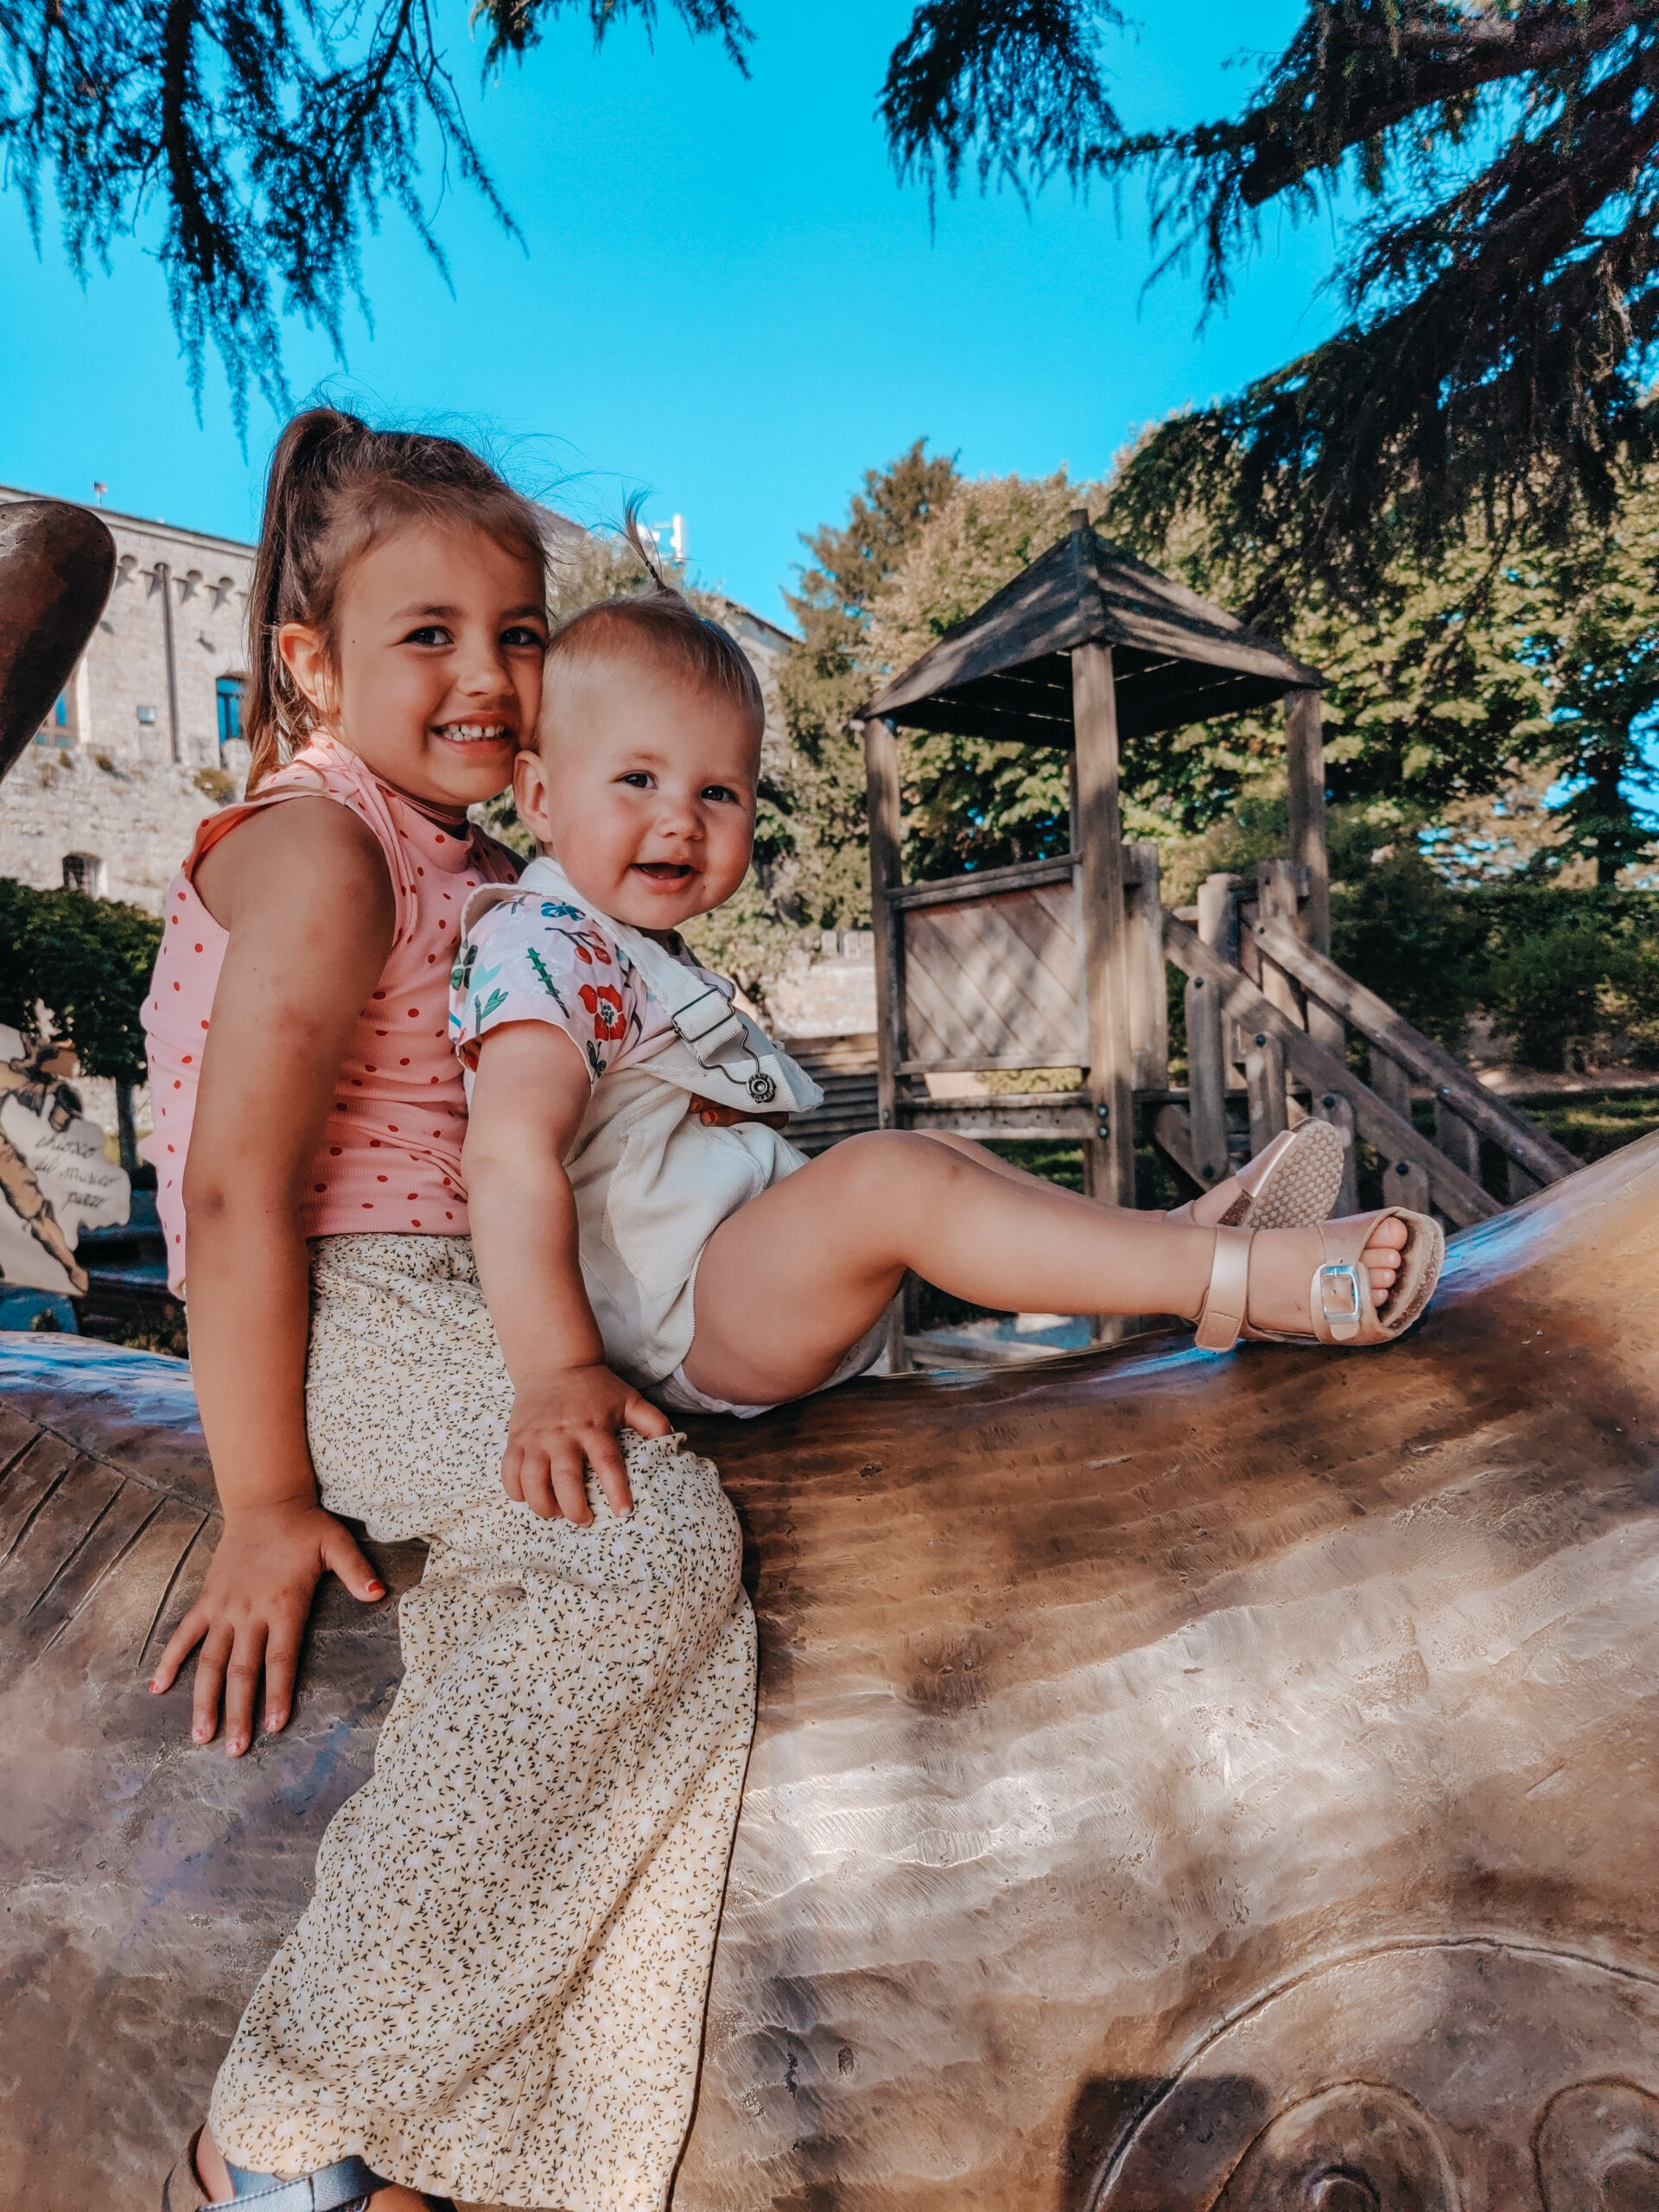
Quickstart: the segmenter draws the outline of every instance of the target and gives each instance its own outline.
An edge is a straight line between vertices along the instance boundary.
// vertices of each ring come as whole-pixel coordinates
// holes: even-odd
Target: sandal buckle
[[[1357,1268],[1351,1262],[1328,1262],[1320,1268],[1316,1280],[1320,1313],[1334,1336],[1340,1340],[1357,1333],[1365,1314],[1364,1301]]]

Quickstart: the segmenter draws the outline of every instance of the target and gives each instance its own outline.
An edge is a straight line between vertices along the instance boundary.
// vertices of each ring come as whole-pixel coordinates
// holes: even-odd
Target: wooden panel
[[[991,1059],[1033,1067],[1082,1064],[1076,896],[1070,879],[1032,889],[902,912],[898,918],[902,938],[909,1063],[930,1066],[946,1061],[980,1066]]]

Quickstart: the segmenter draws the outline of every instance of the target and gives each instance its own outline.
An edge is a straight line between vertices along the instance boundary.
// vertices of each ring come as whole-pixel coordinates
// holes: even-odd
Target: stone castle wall
[[[245,747],[221,741],[219,682],[238,685],[246,676],[246,608],[255,555],[251,545],[102,510],[115,542],[118,564],[108,602],[81,661],[31,747],[0,787],[0,873],[44,889],[64,883],[66,856],[87,855],[96,864],[84,887],[159,911],[164,890],[204,814],[239,788],[246,771]],[[32,496],[0,485],[0,505]]]

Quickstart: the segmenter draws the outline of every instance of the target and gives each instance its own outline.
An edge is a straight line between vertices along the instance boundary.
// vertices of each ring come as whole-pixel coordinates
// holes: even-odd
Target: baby
[[[662,589],[588,608],[550,644],[535,744],[516,761],[515,802],[541,849],[517,887],[486,887],[470,899],[451,997],[451,1029],[469,1082],[470,1119],[462,1156],[480,1276],[516,1391],[503,1484],[538,1514],[587,1521],[586,1463],[619,1511],[629,1503],[618,1430],[665,1433],[664,1408],[752,1414],[851,1377],[875,1358],[889,1302],[908,1268],[962,1300],[1001,1310],[1178,1313],[1197,1319],[1200,1345],[1225,1351],[1243,1335],[1302,1342],[1386,1344],[1418,1318],[1438,1280],[1443,1239],[1433,1220],[1397,1208],[1320,1225],[1335,1189],[1334,1167],[1314,1204],[1286,1209],[1286,1150],[1340,1161],[1332,1131],[1313,1124],[1173,1217],[1108,1207],[1025,1174],[966,1139],[897,1130],[856,1136],[807,1161],[780,1133],[788,1115],[819,1103],[806,1075],[732,1003],[732,987],[696,964],[676,932],[734,893],[751,859],[764,714],[759,684],[738,645],[676,594]]]

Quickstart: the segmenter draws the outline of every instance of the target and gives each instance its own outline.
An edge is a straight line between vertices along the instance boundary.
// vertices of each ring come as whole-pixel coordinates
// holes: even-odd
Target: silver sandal
[[[232,2199],[216,2201],[207,2196],[195,2162],[202,2129],[198,2128],[162,2185],[162,2212],[233,2212],[236,2206],[257,2206],[260,2212],[365,2212],[373,2192],[390,2185],[359,2158],[350,2157],[310,2174],[289,2179],[248,2171],[226,2163],[232,2182]],[[430,2212],[454,2212],[448,2199],[426,2197]]]

